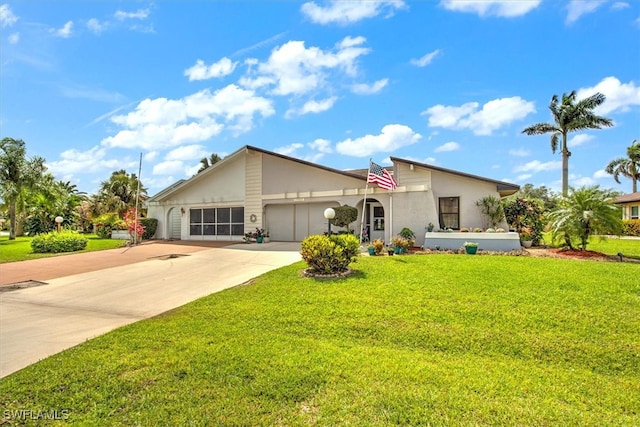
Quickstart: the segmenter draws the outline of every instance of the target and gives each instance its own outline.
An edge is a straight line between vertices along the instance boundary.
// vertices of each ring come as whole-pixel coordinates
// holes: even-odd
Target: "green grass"
[[[0,263],[20,261],[57,256],[65,255],[69,253],[59,253],[55,254],[45,253],[33,253],[30,244],[32,237],[18,237],[14,240],[9,240],[9,236],[0,236]],[[106,239],[100,239],[94,234],[87,234],[88,242],[86,249],[74,253],[89,252],[122,247],[126,243],[122,240]]]
[[[637,264],[592,262],[528,257],[444,255],[415,256],[365,257],[354,265],[358,274],[342,280],[315,280],[300,277],[302,262],[265,274],[249,284],[206,297],[158,317],[130,325],[48,358],[0,381],[0,408],[69,411],[69,422],[87,425],[592,425],[640,425],[640,287]]]
[[[590,238],[586,249],[592,251],[598,252],[614,256],[621,252],[626,257],[640,259],[640,239],[627,239],[616,237],[605,237],[593,236]],[[546,244],[553,245],[551,233],[544,233],[544,241]],[[564,242],[560,241],[555,242],[555,246],[562,246]]]

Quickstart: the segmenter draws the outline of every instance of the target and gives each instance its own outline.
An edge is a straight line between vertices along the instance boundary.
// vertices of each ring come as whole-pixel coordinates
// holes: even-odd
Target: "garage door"
[[[309,235],[314,234],[323,234],[327,229],[327,221],[324,217],[324,210],[329,207],[334,207],[338,205],[337,203],[317,203],[313,204],[304,204],[270,205],[266,206],[266,222],[265,227],[269,230],[272,241],[300,241]]]

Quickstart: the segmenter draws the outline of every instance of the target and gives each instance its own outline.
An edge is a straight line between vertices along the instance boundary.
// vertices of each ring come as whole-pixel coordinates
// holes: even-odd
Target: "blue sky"
[[[640,139],[640,4],[637,0],[521,1],[256,1],[61,1],[14,1],[0,4],[0,136],[24,139],[30,156],[43,156],[53,175],[91,193],[118,168],[137,173],[139,156],[143,154],[142,180],[151,194],[197,171],[200,158],[214,152],[224,156],[247,144],[340,169],[366,168],[370,157],[377,163],[388,165],[390,155],[523,185],[529,183],[560,189],[561,156],[550,151],[549,136],[527,136],[520,132],[531,124],[551,121],[548,105],[552,95],[576,90],[582,98],[599,91],[608,97],[597,112],[613,119],[616,127],[571,134],[570,186],[597,184],[628,193],[632,188],[629,179],[617,184],[602,170],[610,160],[622,156],[634,139]]]

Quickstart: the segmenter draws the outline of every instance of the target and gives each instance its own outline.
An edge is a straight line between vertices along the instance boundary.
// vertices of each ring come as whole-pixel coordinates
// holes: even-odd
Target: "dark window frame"
[[[189,230],[190,236],[220,236],[224,237],[243,236],[245,227],[244,220],[244,206],[235,206],[231,207],[201,208],[191,208],[189,211]],[[224,234],[218,233],[220,229]]]
[[[440,227],[442,229],[450,228],[454,230],[460,230],[460,197],[457,196],[438,197],[438,215]]]

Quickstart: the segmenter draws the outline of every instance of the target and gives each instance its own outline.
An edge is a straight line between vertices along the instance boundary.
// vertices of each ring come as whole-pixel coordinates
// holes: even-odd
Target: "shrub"
[[[311,269],[320,274],[328,274],[346,271],[350,263],[356,262],[360,250],[359,241],[355,236],[348,234],[341,234],[328,236],[320,235],[311,235],[304,239],[301,244],[301,254],[303,259]]]
[[[151,239],[155,235],[157,228],[158,224],[158,220],[155,218],[140,218],[140,223],[144,228],[144,232],[142,238],[145,240]]]
[[[628,220],[623,220],[623,229],[622,234],[628,236],[635,236],[640,237],[640,219],[632,219]]]
[[[487,220],[489,224],[490,228],[496,228],[499,224],[505,217],[504,209],[500,199],[492,195],[489,195],[475,202],[476,205]]]
[[[52,232],[35,236],[31,242],[31,246],[34,253],[55,253],[79,251],[85,249],[88,241],[87,238],[73,231],[64,231],[60,232]]]
[[[126,230],[126,224],[119,218],[117,213],[108,213],[99,216],[93,220],[96,235],[101,238],[111,238],[111,231],[115,229],[122,229]]]
[[[347,228],[347,231],[350,231],[349,225],[358,219],[358,212],[357,208],[347,205],[337,207],[333,208],[335,212],[335,217],[331,221],[332,224],[339,227],[343,227]]]
[[[376,254],[380,254],[381,253],[384,246],[384,242],[383,241],[379,239],[375,239],[372,243],[372,245]]]
[[[53,226],[51,224],[47,224],[40,218],[31,214],[24,222],[23,227],[24,232],[31,236],[42,234],[53,230]]]
[[[523,228],[528,228],[531,232],[534,245],[539,245],[544,228],[544,223],[545,219],[543,214],[544,206],[542,201],[536,199],[518,198],[509,198],[503,202],[506,220],[510,226],[520,233]]]

